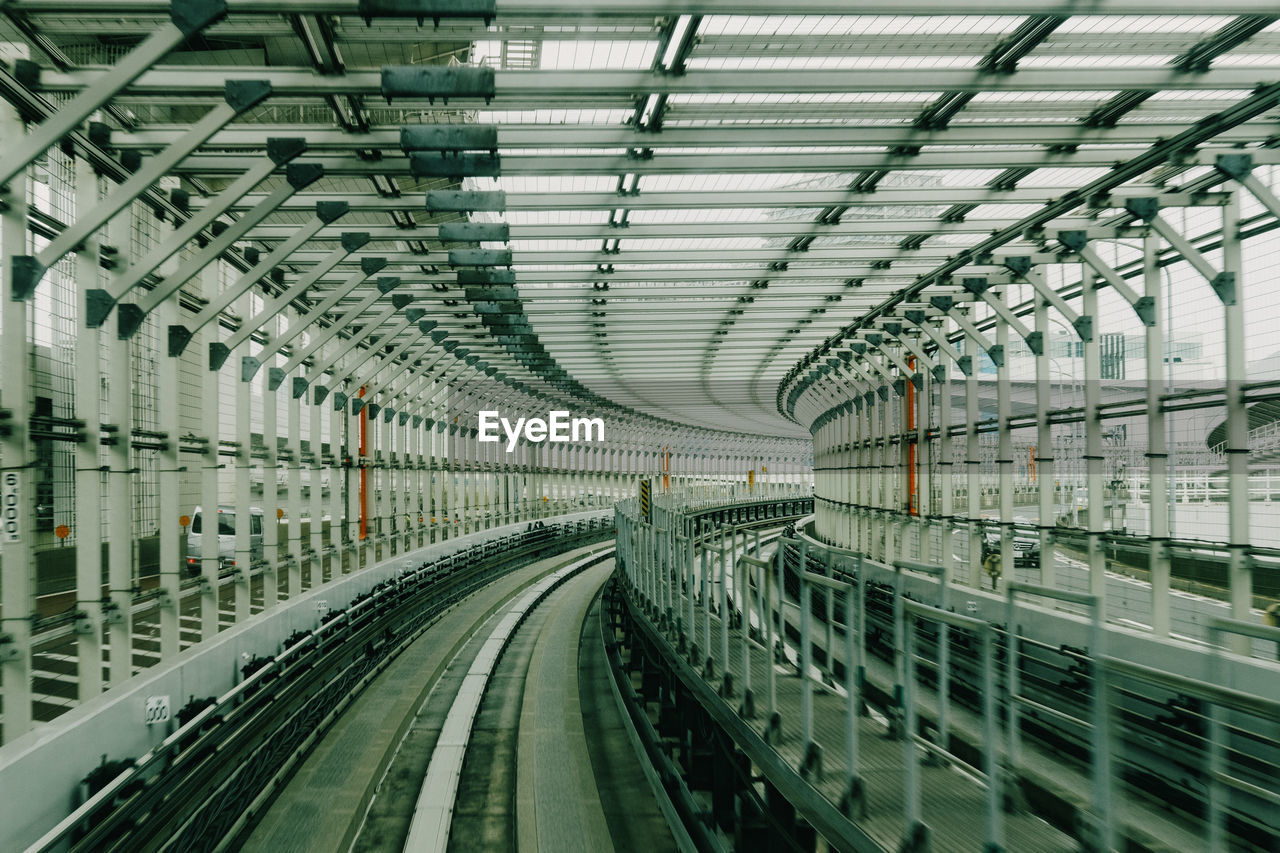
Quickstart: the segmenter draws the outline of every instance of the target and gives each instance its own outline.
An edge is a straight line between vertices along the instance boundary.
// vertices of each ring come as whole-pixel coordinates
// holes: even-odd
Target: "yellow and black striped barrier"
[[[651,480],[645,479],[640,481],[639,486],[639,499],[640,509],[643,520],[647,523],[652,523],[651,499]]]

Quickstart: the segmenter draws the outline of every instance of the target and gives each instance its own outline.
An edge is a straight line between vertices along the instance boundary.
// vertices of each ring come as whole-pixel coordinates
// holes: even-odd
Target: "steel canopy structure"
[[[1155,635],[1170,634],[1169,591],[1177,547],[1214,551],[1233,618],[1248,619],[1280,549],[1280,526],[1255,517],[1265,416],[1280,369],[1269,338],[1280,308],[1271,296],[1280,149],[1280,14],[1272,1],[1223,3],[991,0],[958,10],[952,2],[548,2],[537,0],[0,0],[0,361],[0,463],[24,512],[1,548],[6,740],[29,728],[31,652],[52,616],[76,627],[83,662],[126,644],[139,602],[200,597],[199,639],[218,633],[222,557],[205,551],[179,579],[193,507],[281,508],[261,547],[237,529],[236,563],[266,574],[261,588],[235,581],[233,620],[409,544],[623,497],[643,475],[742,485],[815,478],[817,536],[890,563],[906,551],[980,587],[988,532],[1010,567],[1018,524],[1042,543],[1041,583],[1054,584],[1053,545],[1072,535],[1101,597],[1109,547],[1137,549],[1149,566]],[[477,439],[477,412],[493,409],[603,416],[612,431],[600,447],[521,447],[514,458]],[[161,658],[187,645],[176,609],[157,608]],[[107,552],[81,546],[57,587],[54,548],[104,540]],[[82,699],[105,686],[100,668],[85,663],[76,686]],[[1202,496],[1210,510],[1179,522],[1177,505]],[[113,655],[106,684],[131,676],[128,656]]]
[[[1186,798],[1131,810],[1171,832],[1151,845],[1275,843],[1276,733],[1245,719],[1270,719],[1280,688],[1236,675],[1274,671],[1280,640],[1280,9],[1273,0],[1194,4],[1178,0],[895,0],[891,2],[744,0],[0,0],[0,773],[37,754],[43,724],[72,728],[108,705],[118,714],[157,667],[218,659],[247,684],[254,661],[238,642],[324,624],[339,591],[371,594],[428,550],[465,543],[483,556],[499,537],[541,539],[545,522],[597,534],[616,525],[619,592],[674,638],[681,659],[734,699],[729,631],[741,632],[742,719],[751,717],[752,591],[772,715],[778,677],[795,678],[802,718],[789,767],[807,787],[822,776],[813,694],[834,684],[836,597],[844,606],[847,778],[822,813],[859,822],[858,728],[867,644],[885,653],[887,738],[904,741],[903,769],[919,775],[920,747],[946,753],[950,721],[939,710],[936,743],[913,703],[917,662],[948,696],[948,642],[981,650],[982,743],[983,783],[987,850],[1004,849],[1002,773],[1017,776],[1023,719],[1064,725],[1092,800],[1071,803],[1082,850],[1136,837],[1120,799],[1155,777]],[[906,774],[904,850],[924,850],[919,779]],[[1062,658],[1062,682],[1019,667],[1019,642]],[[769,556],[737,525],[786,518]],[[48,796],[44,813],[59,844],[83,827]],[[1139,691],[1162,738],[1126,752],[1148,730],[1129,726]],[[819,667],[809,637],[825,599],[827,647]],[[574,441],[559,441],[531,419],[573,419]],[[1194,740],[1189,753],[1143,769],[1143,756]],[[73,771],[59,764],[38,781],[61,793]],[[790,617],[803,650],[786,670]],[[491,411],[522,423],[487,435]],[[720,664],[711,647],[712,608],[720,618]],[[920,647],[915,624],[938,628]]]
[[[423,191],[462,184],[504,189],[516,280],[530,323],[573,394],[585,389],[625,406],[626,383],[645,376],[679,377],[663,395],[636,410],[676,423],[785,436],[796,431],[773,407],[779,381],[816,345],[976,244],[983,231],[1015,236],[1029,213],[1096,215],[1097,208],[1070,202],[1079,189],[1137,164],[1114,188],[1137,192],[1204,145],[1258,145],[1276,134],[1266,86],[1275,76],[1272,21],[1246,2],[1213,14],[1137,4],[1090,4],[1089,15],[1067,16],[1061,4],[994,4],[952,17],[936,4],[851,9],[838,3],[797,10],[775,4],[662,6],[521,4],[480,7],[422,4],[423,26],[393,3],[194,3],[190,37],[122,74],[131,46],[170,19],[166,3],[96,4],[26,1],[5,3],[10,42],[30,49],[4,80],[6,95],[35,115],[78,97],[98,113],[101,137],[75,136],[68,146],[111,171],[171,154],[164,174],[179,180],[191,206],[220,225],[254,216],[227,247],[270,256],[318,202],[345,202],[351,209],[275,259],[286,280],[314,267],[346,231],[370,234],[370,241],[313,282],[318,289],[338,286],[363,253],[385,258],[407,294],[429,309],[450,301],[465,309],[437,323],[487,364],[514,378],[523,371],[487,337],[458,291],[434,222],[466,215],[425,211]],[[425,175],[398,143],[402,127],[463,123],[495,130],[495,159],[486,174]],[[257,216],[281,180],[270,175],[244,192],[223,193],[274,137],[300,140],[299,161],[324,171]],[[385,69],[438,66],[493,71],[482,93],[453,88],[457,80],[390,98]],[[266,85],[261,99],[185,146],[186,124],[222,102],[229,80]],[[1151,154],[1152,142],[1177,139],[1191,127],[1199,137]],[[784,341],[765,340],[759,319],[781,324]],[[378,316],[372,309],[349,320],[363,326]],[[717,405],[719,395],[746,405]]]

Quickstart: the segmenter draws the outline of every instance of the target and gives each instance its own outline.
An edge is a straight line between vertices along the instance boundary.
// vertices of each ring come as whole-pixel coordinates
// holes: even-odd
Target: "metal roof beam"
[[[928,92],[1111,92],[1121,89],[1200,91],[1236,90],[1249,91],[1274,75],[1274,67],[1233,66],[1192,73],[1172,69],[1119,66],[1063,69],[1035,69],[1006,74],[947,69],[846,70],[695,70],[682,75],[663,75],[647,71],[594,70],[590,73],[558,70],[504,71],[495,72],[496,105],[510,109],[523,98],[561,99],[580,108],[596,100],[630,105],[638,91],[661,95],[734,95]],[[382,74],[378,71],[352,71],[339,75],[322,75],[311,69],[283,67],[219,66],[216,76],[205,69],[171,66],[146,70],[124,88],[116,97],[218,97],[225,82],[265,80],[270,84],[273,98],[382,95]],[[41,92],[75,94],[93,88],[108,71],[86,68],[43,73],[40,83]],[[418,98],[397,96],[396,104],[413,104]]]
[[[661,134],[646,134],[627,127],[585,124],[503,124],[497,128],[500,149],[595,148],[710,148],[819,146],[894,147],[909,144],[925,148],[984,145],[1147,145],[1153,139],[1185,130],[1185,122],[1144,121],[1136,115],[1117,127],[1084,128],[1075,120],[1057,122],[1041,121],[993,124],[955,124],[940,131],[922,131],[903,126],[730,124],[713,127],[665,126]],[[271,136],[302,136],[312,152],[328,150],[399,149],[399,124],[373,129],[366,133],[352,133],[326,125],[257,123],[251,126],[232,126],[212,135],[206,146],[216,149],[259,150]],[[150,124],[131,131],[112,132],[111,147],[121,149],[156,149],[171,143],[183,130],[164,124]],[[1280,121],[1262,119],[1215,136],[1215,144],[1254,141],[1262,134],[1280,133]]]

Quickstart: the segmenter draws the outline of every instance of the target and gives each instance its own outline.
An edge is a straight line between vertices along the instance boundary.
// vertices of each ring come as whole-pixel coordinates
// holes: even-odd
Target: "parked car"
[[[236,567],[236,538],[237,516],[235,508],[231,506],[219,506],[217,512],[217,549],[220,565],[220,572]],[[199,574],[204,553],[203,548],[206,533],[202,507],[197,506],[193,512],[187,538],[186,570],[191,574]],[[251,560],[263,559],[263,534],[264,522],[263,509],[251,506],[249,522]]]
[[[1015,525],[1013,541],[1014,565],[1036,564],[1040,557],[1040,538],[1032,527],[1036,522],[1023,516],[1015,516],[1013,520]],[[986,527],[983,538],[983,560],[989,555],[1000,551],[1000,531],[998,527]]]

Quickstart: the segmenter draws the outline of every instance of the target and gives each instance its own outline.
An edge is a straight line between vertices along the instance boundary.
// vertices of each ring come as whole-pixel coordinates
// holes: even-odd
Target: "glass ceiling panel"
[[[1080,33],[1100,34],[1117,33],[1181,32],[1206,34],[1224,26],[1234,20],[1228,16],[1194,15],[1166,16],[1099,16],[1079,15],[1068,18],[1055,32],[1060,35]]]
[[[590,41],[584,40],[562,41],[541,39],[537,67],[542,70],[642,70],[650,67],[657,42],[632,40],[622,41]],[[472,50],[472,62],[502,68],[502,41],[476,41]]]
[[[974,70],[988,52],[1029,21],[1029,15],[708,15],[701,18],[687,67],[691,70],[756,73],[801,70],[866,72],[830,76],[832,91],[676,94],[667,99],[661,133],[638,135],[631,126],[666,21],[646,15],[594,22],[578,11],[559,20],[501,19],[492,26],[453,21],[417,37],[381,20],[368,28],[353,13],[334,17],[338,45],[349,66],[375,69],[385,61],[448,62],[451,56],[501,69],[505,45],[508,68],[582,72],[572,95],[548,90],[490,104],[387,105],[373,95],[356,107],[387,139],[405,122],[497,123],[518,147],[502,146],[507,177],[465,181],[466,188],[502,189],[526,202],[539,195],[581,193],[604,210],[522,210],[469,217],[512,224],[515,253],[580,253],[589,262],[518,264],[517,283],[541,329],[558,333],[557,355],[588,376],[603,370],[593,332],[607,327],[618,363],[642,364],[647,329],[693,303],[703,310],[672,325],[699,329],[688,347],[721,340],[727,348],[687,368],[703,375],[750,380],[769,396],[797,357],[915,278],[913,272],[1041,209],[1037,196],[1057,195],[1106,176],[1113,166],[1096,158],[1123,159],[1248,96],[1244,91],[1160,91],[1117,117],[1117,132],[1082,128],[1082,120],[1122,90],[978,92],[937,130],[917,131],[913,122],[945,92],[834,92],[865,79],[880,84],[894,70]],[[1018,61],[1018,71],[1089,69],[1159,69],[1237,19],[1204,4],[1198,14],[1137,16],[1082,15],[1069,17]],[[455,188],[457,181],[391,174],[378,177],[381,197],[349,214],[350,229],[466,219],[466,214],[425,215],[419,194],[424,188]],[[332,106],[318,94],[290,95],[249,111],[231,127],[242,136],[254,124],[340,128]],[[374,195],[373,180],[348,168],[342,178],[327,178],[268,218],[272,237],[255,242],[262,251],[314,215],[303,196],[325,194],[362,199]],[[259,54],[281,68],[308,62],[302,44],[269,45],[249,28],[231,20],[212,31],[235,43],[205,65],[245,64]],[[737,192],[750,204],[784,203],[805,191],[825,192],[832,207],[642,209],[657,193],[684,193],[695,204],[732,204]],[[1215,59],[1215,66],[1280,68],[1280,25]],[[405,281],[434,301],[458,300],[440,315],[449,329],[482,329],[445,270],[430,280],[450,288],[438,293],[421,277]],[[697,174],[639,174],[637,196],[616,195],[629,147],[644,148],[653,139],[654,159],[635,166],[660,169],[674,160]],[[169,94],[136,100],[140,135],[152,120],[171,135],[188,106]],[[592,71],[635,71],[636,87],[590,96]],[[1176,184],[1210,172],[1209,167],[1161,166],[1132,182]],[[72,59],[93,54],[70,37],[78,27],[72,16],[35,14],[55,27]],[[764,323],[797,329],[778,352],[748,345]],[[200,180],[215,193],[229,182],[224,163],[246,148],[210,146],[224,164]],[[1007,170],[1001,155],[1030,169],[1006,196],[990,189]],[[782,164],[772,172],[735,174],[728,157],[753,157]],[[787,133],[786,145],[770,145],[772,129],[794,125],[845,130],[824,134]],[[285,21],[263,21],[262,34],[281,43],[297,38]],[[368,247],[387,254],[407,252],[408,240],[376,237]],[[141,32],[161,19],[121,19],[112,32]],[[511,174],[513,160],[532,172],[551,159],[561,176]],[[1072,154],[1048,154],[1048,144],[1091,139]],[[332,251],[338,228],[314,241],[315,254]],[[401,190],[404,208],[391,210],[385,180]],[[1175,123],[1136,139],[1131,125]],[[0,35],[22,42],[24,35],[0,17]],[[1274,110],[1253,123],[1274,136]],[[603,161],[622,168],[610,174],[585,174]],[[324,151],[334,158],[350,151],[347,140]],[[812,261],[843,252],[868,259]],[[894,266],[859,274],[878,258]],[[677,366],[683,350],[657,356]],[[577,126],[612,129],[574,136]],[[845,284],[851,274],[866,277],[860,288]],[[1115,246],[1099,246],[1106,258],[1120,257]],[[598,271],[597,256],[610,265],[615,276]],[[876,193],[900,195],[892,204],[876,200]],[[617,275],[673,281],[616,281]],[[951,168],[957,152],[971,168]],[[432,258],[440,259],[439,244],[427,241]],[[709,328],[726,328],[729,335],[711,338]],[[280,185],[273,176],[255,194]]]
[[[599,250],[601,243],[600,239],[580,240],[575,239],[545,240],[524,240],[512,239],[509,247],[515,252],[526,252],[537,251],[541,252],[558,251],[571,251],[578,252]]]
[[[617,177],[609,175],[574,175],[572,176],[504,176],[496,180],[499,187],[509,193],[532,194],[544,194],[590,192],[612,192],[617,186]]]
[[[604,225],[608,220],[608,212],[601,210],[566,210],[544,211],[510,210],[502,216],[512,226],[560,224],[569,225]]]
[[[688,63],[690,70],[801,70],[805,69],[864,70],[941,68],[949,69],[974,67],[982,56],[881,56],[770,57],[724,58],[716,57],[699,58],[695,55]]]
[[[1024,19],[1014,16],[823,16],[709,16],[704,18],[699,31],[705,34],[761,34],[784,35],[809,34],[847,34],[858,33],[884,35],[907,35],[939,32],[975,34],[980,33],[1000,34],[1015,27]]]
[[[854,176],[850,173],[837,173],[833,175],[826,173],[806,174],[802,173],[760,174],[703,174],[681,175],[647,175],[642,178],[642,191],[654,192],[683,191],[707,192],[760,190],[794,186],[807,181],[830,179],[840,182],[851,180]]]
[[[644,209],[631,211],[628,218],[632,224],[692,223],[713,222],[754,222],[776,220],[780,211],[773,208],[744,208],[721,209]],[[821,212],[816,208],[792,208],[787,213],[803,219],[812,220]]]
[[[607,125],[622,124],[633,114],[631,110],[611,109],[553,109],[531,110],[492,110],[482,109],[475,112],[477,123],[512,125],[571,125],[576,124]]]

